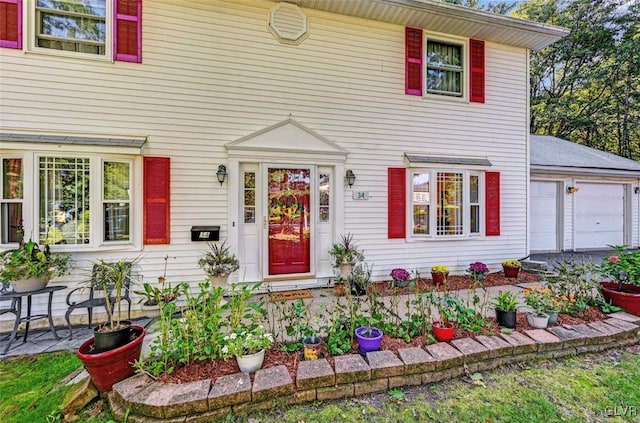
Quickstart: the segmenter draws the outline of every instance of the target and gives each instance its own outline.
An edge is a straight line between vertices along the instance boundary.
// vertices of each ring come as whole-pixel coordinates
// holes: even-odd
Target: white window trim
[[[408,239],[417,240],[440,240],[444,241],[470,239],[477,239],[485,237],[485,209],[486,201],[484,193],[485,189],[485,171],[472,169],[424,167],[409,167],[406,195],[408,199],[407,216],[407,229]],[[433,188],[437,185],[437,173],[461,173],[463,177],[463,233],[459,235],[437,235],[437,214],[436,210],[437,204],[437,189]],[[416,173],[429,173],[429,226],[430,230],[428,234],[415,234],[413,231],[413,175]],[[479,176],[479,207],[480,233],[471,233],[470,220],[470,175]]]
[[[30,53],[82,59],[107,62],[113,63],[113,0],[106,0],[105,21],[105,55],[99,55],[51,49],[36,46],[36,31],[37,27],[36,20],[36,0],[27,0],[24,2],[26,9],[26,13],[23,13],[23,41],[26,48],[25,52]]]
[[[451,102],[454,101],[469,103],[469,74],[470,70],[469,65],[469,38],[458,37],[437,33],[430,33],[423,31],[423,53],[422,73],[421,75],[423,83],[423,98],[430,100],[443,101]],[[432,41],[458,45],[462,46],[462,58],[463,62],[462,71],[462,96],[431,93],[428,93],[426,77],[427,73],[427,51],[428,41]]]
[[[40,157],[74,157],[90,159],[90,197],[89,204],[92,211],[90,229],[90,244],[51,245],[52,251],[65,252],[88,252],[116,250],[121,251],[142,251],[143,214],[142,156],[124,155],[104,153],[78,153],[73,146],[60,146],[60,151],[52,152],[44,150],[33,152],[23,152],[9,151],[2,154],[0,158],[23,158],[23,181],[24,185],[23,214],[23,221],[26,238],[39,239],[39,161]],[[127,241],[104,241],[104,227],[94,223],[103,221],[103,190],[102,183],[103,173],[102,164],[106,161],[129,162],[131,171],[130,178],[131,199],[129,203],[131,208],[130,223],[130,231],[131,239]],[[14,248],[16,244],[0,244],[0,248]]]

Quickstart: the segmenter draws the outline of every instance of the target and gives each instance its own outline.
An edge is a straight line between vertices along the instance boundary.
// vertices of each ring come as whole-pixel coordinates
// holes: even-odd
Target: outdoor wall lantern
[[[636,194],[640,193],[640,187],[636,186],[635,188],[634,186],[634,194]]]
[[[346,171],[345,179],[350,188],[352,187],[355,182],[356,178],[356,177],[352,170],[350,169]]]
[[[579,188],[571,186],[568,186],[567,188],[567,192],[568,194],[572,194],[578,192],[579,190]]]
[[[227,170],[225,165],[219,165],[216,173],[217,179],[221,186],[224,182],[225,181],[228,174],[227,175]]]

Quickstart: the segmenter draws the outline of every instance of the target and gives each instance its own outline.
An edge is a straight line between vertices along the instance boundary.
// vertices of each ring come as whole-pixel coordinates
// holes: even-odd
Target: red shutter
[[[388,238],[405,238],[406,224],[406,180],[404,168],[388,168]]]
[[[484,103],[485,99],[485,46],[484,41],[480,40],[470,39],[469,46],[470,44],[470,66],[471,70],[470,77],[470,101]]]
[[[0,0],[0,47],[19,49],[22,49],[22,0]]]
[[[407,27],[405,31],[405,55],[406,60],[405,79],[405,93],[411,95],[422,95],[422,79],[423,41],[422,30]]]
[[[162,157],[144,157],[144,244],[169,244],[170,238],[170,159]]]
[[[486,219],[486,226],[485,230],[487,236],[500,236],[500,172],[485,172],[485,189],[486,213],[485,211]]]
[[[120,61],[141,62],[141,42],[142,30],[141,26],[142,14],[142,0],[114,0],[114,59]]]

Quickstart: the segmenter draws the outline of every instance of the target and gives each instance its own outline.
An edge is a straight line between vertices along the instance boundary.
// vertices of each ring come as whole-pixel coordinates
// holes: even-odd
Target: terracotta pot
[[[13,282],[11,282],[11,286],[16,293],[22,293],[32,291],[40,290],[45,288],[49,282],[49,280],[43,280],[36,277],[31,277],[33,278],[24,279]]]
[[[236,357],[237,362],[241,372],[246,373],[254,373],[262,367],[264,361],[265,351],[263,348],[262,350],[256,353],[252,354],[244,355]]]
[[[432,278],[433,281],[436,286],[439,285],[443,284],[448,276],[448,273],[441,273],[431,272]]]
[[[622,284],[622,291],[618,291],[618,282],[605,281],[600,283],[603,296],[614,305],[625,309],[630,313],[640,317],[640,286],[629,284]]]
[[[505,277],[508,278],[517,278],[520,270],[520,267],[512,266],[504,266],[503,264],[503,269]]]
[[[112,390],[113,384],[125,379],[134,374],[135,370],[133,364],[140,356],[143,340],[146,333],[143,327],[134,325],[129,329],[137,335],[134,340],[125,345],[113,350],[98,353],[94,352],[94,338],[92,338],[82,344],[77,352],[77,356],[83,363],[93,382],[100,392],[108,392]]]
[[[455,331],[455,325],[451,322],[437,321],[432,323],[432,331],[434,336],[438,341],[443,342],[447,342],[453,339]]]
[[[340,297],[345,295],[345,286],[344,282],[334,282],[333,288],[336,295],[336,296],[340,296]]]

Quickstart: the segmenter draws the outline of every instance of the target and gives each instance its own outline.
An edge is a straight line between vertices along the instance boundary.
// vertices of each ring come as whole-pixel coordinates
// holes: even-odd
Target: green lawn
[[[319,422],[481,422],[613,422],[640,421],[640,348],[636,346],[625,350],[616,350],[569,359],[533,362],[523,366],[513,366],[485,374],[474,382],[469,377],[443,383],[377,394],[343,401],[321,402],[288,408],[280,407],[270,413],[243,417],[228,417],[227,422],[246,422],[250,418],[256,423],[280,422],[306,423]],[[0,361],[0,422],[55,422],[60,420],[59,406],[68,388],[58,386],[57,382],[79,367],[80,363],[72,353],[55,353]],[[98,401],[84,414],[80,421],[96,423],[112,421],[104,401]]]

